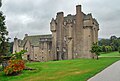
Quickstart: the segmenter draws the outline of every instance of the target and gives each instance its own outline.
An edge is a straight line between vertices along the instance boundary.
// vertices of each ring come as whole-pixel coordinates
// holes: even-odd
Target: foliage
[[[7,75],[11,75],[11,74],[20,72],[21,71],[25,68],[24,61],[22,60],[9,60],[8,62],[8,66],[4,69],[4,73]]]
[[[98,42],[100,46],[105,45],[105,46],[109,46],[110,44],[110,39],[102,39]]]
[[[90,52],[96,54],[98,60],[98,57],[100,54],[101,49],[99,45],[97,43],[93,43],[92,47],[91,48]]]
[[[7,29],[5,25],[5,17],[2,12],[1,10],[0,13],[0,58],[1,60],[1,56],[6,56],[4,55],[8,53],[8,42],[9,38],[7,38],[8,33]],[[2,3],[1,2],[1,0],[0,1],[0,8]]]
[[[106,52],[106,50],[105,45],[102,45],[101,48],[101,52]]]
[[[98,44],[100,44],[98,45],[102,47],[102,52],[109,52],[114,51],[118,51],[118,47],[120,46],[120,36],[118,39],[116,36],[112,36],[108,39],[103,39],[99,40]]]
[[[118,49],[118,50],[120,54],[120,45]]]
[[[4,68],[4,71],[6,75],[11,75],[15,73],[17,73],[21,71],[25,68],[25,64],[23,60],[22,61],[22,56],[26,51],[27,50],[22,50],[19,52],[14,52],[16,53],[11,55],[11,59],[8,61],[8,65]]]
[[[9,44],[10,49],[9,47],[9,52],[12,53],[13,53],[13,44],[15,43],[11,42]]]
[[[15,52],[15,54],[10,55],[12,56],[11,59],[18,59],[22,60],[22,55],[27,52],[26,50],[22,50],[19,52]]]
[[[105,46],[105,51],[107,52],[111,52],[112,51],[112,47],[110,46]]]

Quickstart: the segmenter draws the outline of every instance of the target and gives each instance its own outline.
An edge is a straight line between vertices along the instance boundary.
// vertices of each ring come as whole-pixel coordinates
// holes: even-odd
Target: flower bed
[[[6,75],[10,75],[19,73],[20,72],[25,68],[25,64],[23,60],[10,60],[8,61],[8,65],[9,66],[5,67],[4,72]]]

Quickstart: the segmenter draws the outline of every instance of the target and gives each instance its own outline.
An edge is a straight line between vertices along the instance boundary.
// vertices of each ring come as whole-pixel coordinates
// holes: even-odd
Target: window
[[[67,39],[66,40],[66,35],[64,38],[65,43]]]
[[[57,47],[57,51],[59,51],[59,47]]]
[[[26,51],[28,51],[28,47],[26,47]]]

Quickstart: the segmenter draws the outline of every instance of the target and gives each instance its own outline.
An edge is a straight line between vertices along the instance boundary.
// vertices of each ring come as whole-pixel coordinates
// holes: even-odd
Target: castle
[[[30,60],[37,61],[41,61],[58,60],[70,59],[81,58],[93,58],[94,56],[95,55],[91,53],[90,50],[93,42],[97,42],[98,40],[98,35],[99,25],[95,18],[93,18],[91,14],[86,14],[82,12],[81,5],[77,5],[76,8],[76,13],[77,14],[73,15],[70,14],[64,17],[64,13],[62,12],[58,12],[55,20],[53,17],[50,23],[50,29],[52,33],[53,34],[46,35],[42,35],[30,36],[27,34],[25,34],[25,36],[23,40],[17,39],[19,38],[14,38],[13,53],[18,52],[21,50],[27,50],[27,52],[24,56],[25,59]]]

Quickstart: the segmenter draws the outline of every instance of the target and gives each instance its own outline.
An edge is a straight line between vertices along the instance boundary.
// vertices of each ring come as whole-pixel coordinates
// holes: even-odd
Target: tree
[[[118,51],[118,47],[120,46],[120,37],[112,36],[108,39],[102,39],[98,41],[99,46],[102,46],[102,52],[107,52],[114,51]]]
[[[0,58],[1,60],[1,56],[5,56],[5,55],[8,51],[8,38],[7,37],[8,33],[7,29],[5,25],[5,17],[2,12],[1,10],[0,13]],[[0,8],[2,3],[1,2],[1,0],[0,1]]]
[[[98,57],[100,54],[101,48],[100,47],[97,43],[93,43],[93,44],[91,48],[90,52],[96,54],[97,58],[98,61]]]
[[[106,52],[105,45],[101,45],[103,46],[101,48],[102,52]]]
[[[119,54],[120,52],[120,45],[118,48]]]
[[[110,44],[110,40],[108,39],[100,39],[102,40],[98,41],[98,43],[101,47],[102,45],[109,46]]]
[[[110,39],[111,43],[112,42],[118,38],[115,36],[111,36]]]

